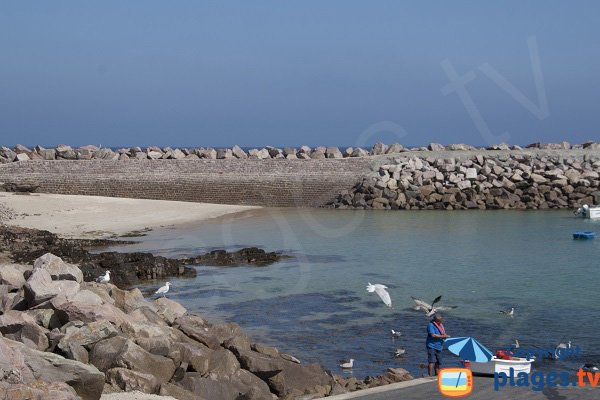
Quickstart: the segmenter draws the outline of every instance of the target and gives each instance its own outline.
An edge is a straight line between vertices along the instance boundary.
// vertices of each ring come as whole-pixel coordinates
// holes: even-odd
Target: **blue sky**
[[[433,142],[484,145],[504,139],[511,143],[599,140],[600,66],[598,15],[600,3],[593,1],[267,1],[106,1],[96,2],[66,1],[5,1],[0,3],[0,136],[1,144],[101,144],[105,146],[150,145],[172,146],[350,145],[398,141],[410,146]],[[463,86],[470,101],[456,91],[442,91],[450,82],[443,62],[469,81]]]

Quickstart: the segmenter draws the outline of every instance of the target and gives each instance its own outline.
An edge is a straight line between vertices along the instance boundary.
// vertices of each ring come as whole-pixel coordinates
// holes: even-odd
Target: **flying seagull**
[[[435,307],[435,304],[441,300],[442,296],[436,297],[431,304],[429,304],[422,300],[411,296],[415,303],[414,309],[418,311],[423,311],[428,317],[433,315],[438,312],[442,311],[446,311],[458,307],[456,306],[439,306]]]
[[[514,315],[514,306],[513,308],[512,306],[510,310],[501,310],[500,313],[508,316],[513,317]]]
[[[354,359],[349,359],[348,361],[344,361],[343,363],[339,365],[342,369],[352,369],[353,367]]]
[[[169,291],[170,284],[171,286],[170,282],[166,282],[166,284],[158,289],[155,293],[156,294],[162,294],[164,298],[165,294]]]
[[[375,292],[381,299],[384,303],[387,306],[391,308],[392,304],[391,299],[389,294],[386,290],[387,286],[380,284],[372,284],[369,282],[366,288],[367,291],[371,293]]]
[[[96,282],[101,283],[108,283],[110,280],[110,272],[108,269],[105,274],[100,276],[96,279]]]
[[[391,329],[391,333],[392,337],[396,338],[401,336],[403,334],[399,331],[395,331],[394,329]]]

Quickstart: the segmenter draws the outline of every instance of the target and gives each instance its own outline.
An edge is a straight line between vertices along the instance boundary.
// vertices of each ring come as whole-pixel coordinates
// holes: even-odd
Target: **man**
[[[444,340],[449,337],[446,333],[443,324],[444,316],[437,312],[427,326],[427,336],[426,345],[428,356],[428,372],[429,376],[433,376],[435,367],[435,374],[438,375],[440,367],[442,363],[442,352]]]

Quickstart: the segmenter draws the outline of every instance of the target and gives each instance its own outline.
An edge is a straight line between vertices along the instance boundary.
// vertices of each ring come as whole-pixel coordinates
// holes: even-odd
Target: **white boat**
[[[536,360],[532,358],[528,360],[525,358],[512,357],[512,359],[499,359],[494,356],[491,361],[486,363],[470,362],[470,368],[473,374],[486,375],[492,375],[503,372],[507,375],[510,375],[510,370],[512,367],[514,376],[516,376],[521,372],[528,374],[531,372],[531,365]]]
[[[575,211],[575,215],[590,219],[600,219],[600,207],[591,207],[586,204],[581,207],[577,210]]]

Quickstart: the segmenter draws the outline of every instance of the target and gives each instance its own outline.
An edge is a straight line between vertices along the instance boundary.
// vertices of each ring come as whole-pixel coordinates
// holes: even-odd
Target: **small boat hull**
[[[510,360],[504,359],[499,359],[494,356],[491,361],[486,363],[470,362],[470,368],[473,374],[482,375],[493,375],[496,373],[505,373],[506,375],[510,375],[510,370],[512,367],[514,376],[515,376],[521,372],[528,374],[530,373],[532,364],[535,360],[533,359],[528,360],[525,358],[518,358],[514,357]]]
[[[595,232],[577,232],[573,233],[573,239],[580,240],[591,239],[595,238],[596,234]]]

